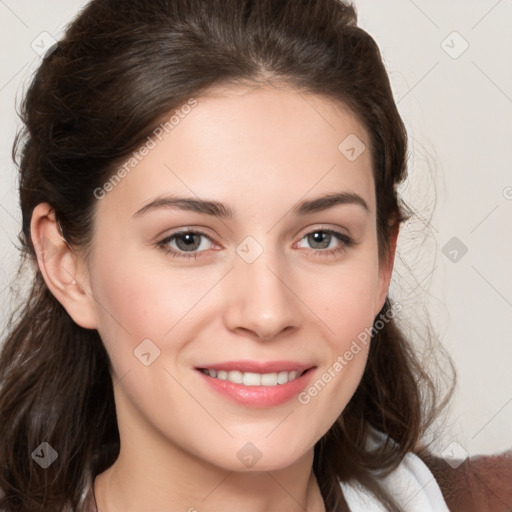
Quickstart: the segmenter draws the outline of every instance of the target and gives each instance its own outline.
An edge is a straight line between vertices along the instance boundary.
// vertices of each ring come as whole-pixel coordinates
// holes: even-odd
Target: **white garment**
[[[428,468],[420,458],[412,453],[408,453],[396,469],[387,476],[379,479],[380,483],[402,508],[406,512],[449,512],[448,508],[436,480]],[[384,506],[367,490],[359,484],[349,484],[340,482],[343,494],[351,512],[386,512]],[[386,437],[381,433],[376,431],[377,440],[369,440],[370,447]]]

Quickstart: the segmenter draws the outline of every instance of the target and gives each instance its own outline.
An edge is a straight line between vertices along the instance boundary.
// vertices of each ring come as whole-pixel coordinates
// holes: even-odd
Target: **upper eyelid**
[[[208,233],[198,229],[188,228],[190,229],[181,229],[163,237],[159,243],[162,243],[170,240],[180,235],[189,234],[194,234],[198,235],[203,236],[211,240],[213,243],[218,244],[213,236]]]
[[[352,236],[348,233],[346,228],[336,227],[332,227],[325,224],[320,223],[315,226],[311,227],[304,228],[304,230],[300,230],[294,237],[300,236],[301,239],[308,234],[313,232],[320,231],[332,232],[347,236],[347,237],[352,238]]]

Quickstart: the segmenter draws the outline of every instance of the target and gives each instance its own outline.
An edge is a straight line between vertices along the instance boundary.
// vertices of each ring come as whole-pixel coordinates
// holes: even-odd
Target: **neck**
[[[138,464],[131,458],[121,454],[111,467],[96,477],[93,490],[98,512],[133,512],[143,510],[180,510],[188,512],[223,512],[227,510],[239,509],[249,512],[272,512],[276,510],[283,512],[326,512],[316,479],[313,472],[306,473],[299,466],[275,471],[255,471],[238,473],[217,468],[217,471],[203,463],[201,467],[164,475],[156,465],[148,468],[147,463]]]
[[[196,446],[185,439],[179,443],[170,439],[142,418],[121,393],[117,398],[121,406],[118,411],[118,425],[121,444],[119,455],[111,467],[96,477],[93,488],[99,512],[138,512],[142,510],[163,511],[174,510],[186,512],[223,512],[236,509],[251,512],[324,512],[325,508],[313,470],[314,447],[312,447],[295,460],[290,454],[289,461],[277,469],[263,459],[253,467],[239,469],[241,465],[235,455],[239,449],[238,443],[233,438],[233,461],[215,446],[207,453],[198,453]],[[189,437],[194,438],[193,425],[188,433]],[[288,452],[293,453],[295,448],[290,444]]]

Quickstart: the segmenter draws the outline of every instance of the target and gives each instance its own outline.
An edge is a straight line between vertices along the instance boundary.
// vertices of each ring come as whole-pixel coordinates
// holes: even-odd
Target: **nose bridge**
[[[270,339],[288,327],[299,325],[299,312],[294,295],[290,289],[291,285],[287,282],[291,273],[287,271],[286,262],[278,250],[274,250],[270,245],[268,236],[265,247],[253,237],[247,237],[236,248],[237,254],[234,261],[234,267],[231,278],[232,285],[229,293],[230,297],[227,320],[230,328],[250,330],[262,339]]]

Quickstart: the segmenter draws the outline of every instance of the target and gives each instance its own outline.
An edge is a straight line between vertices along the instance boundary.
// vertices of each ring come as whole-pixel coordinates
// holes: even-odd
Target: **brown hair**
[[[93,191],[112,175],[118,162],[136,149],[163,115],[215,85],[286,83],[298,89],[322,95],[345,105],[360,119],[369,134],[376,191],[379,258],[383,262],[389,253],[392,224],[408,220],[405,203],[397,196],[396,188],[406,177],[407,138],[377,45],[367,33],[357,26],[354,7],[333,0],[128,0],[96,0],[89,3],[69,27],[53,52],[42,61],[24,98],[21,111],[24,128],[18,135],[12,150],[15,160],[19,157],[20,184],[19,188],[23,225],[19,238],[23,255],[20,271],[27,259],[37,261],[29,229],[34,206],[45,201],[52,206],[68,243],[86,253],[91,247],[96,199]],[[86,511],[82,490],[90,487],[95,473],[115,462],[120,444],[108,357],[97,331],[79,327],[49,290],[36,265],[30,295],[12,316],[0,359],[0,416],[2,420],[0,447],[0,511]],[[313,467],[328,512],[348,510],[338,481],[357,481],[373,492],[390,511],[400,508],[380,485],[376,473],[395,469],[406,453],[415,449],[440,407],[438,391],[393,318],[372,336],[367,365],[360,385],[340,417],[316,445]],[[45,471],[32,461],[31,453],[44,440],[58,451],[58,459]],[[365,444],[371,428],[379,429],[397,443],[371,452]],[[378,317],[389,314],[393,305],[389,297]],[[112,446],[101,467],[98,456],[106,446]]]

